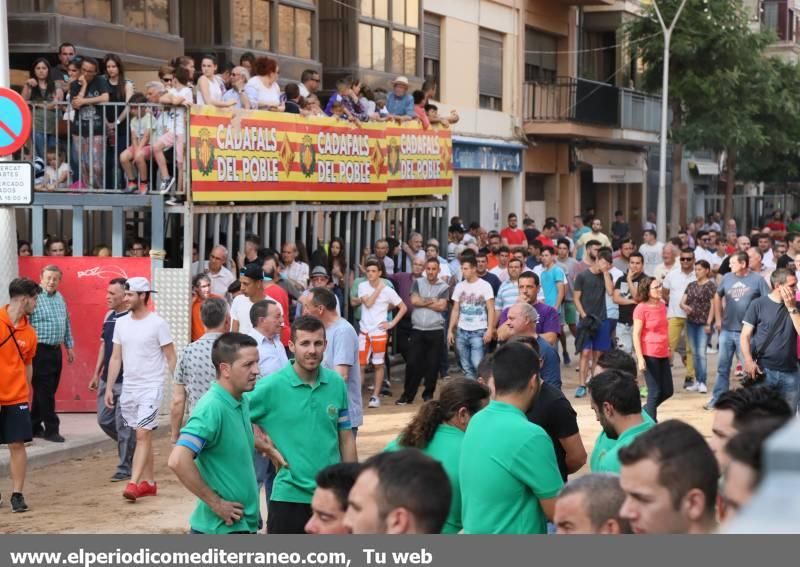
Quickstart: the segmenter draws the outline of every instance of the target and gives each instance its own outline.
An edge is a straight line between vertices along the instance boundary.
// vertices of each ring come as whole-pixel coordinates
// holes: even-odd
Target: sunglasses
[[[682,257],[680,259],[681,262],[690,262],[694,260],[694,258],[690,258]]]

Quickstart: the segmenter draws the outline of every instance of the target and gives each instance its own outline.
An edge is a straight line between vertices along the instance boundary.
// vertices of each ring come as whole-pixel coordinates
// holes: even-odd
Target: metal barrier
[[[37,179],[36,190],[71,192],[133,192],[141,194],[158,193],[161,182],[168,178],[175,178],[169,193],[176,195],[187,195],[189,186],[188,110],[157,104],[109,103],[83,106],[75,110],[70,102],[29,103],[32,115],[31,143],[23,151],[23,159],[32,159],[31,151],[44,162],[45,174]],[[131,128],[135,124],[141,137],[148,136],[148,143],[136,148],[131,147]],[[128,190],[129,182],[137,184]],[[132,175],[128,176],[125,171],[126,166]]]

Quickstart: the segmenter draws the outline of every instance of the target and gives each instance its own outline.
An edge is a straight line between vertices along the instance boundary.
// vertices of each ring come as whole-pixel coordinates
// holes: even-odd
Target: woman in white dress
[[[235,105],[235,101],[224,101],[223,96],[225,89],[224,83],[220,77],[216,75],[217,67],[217,62],[215,57],[211,55],[204,55],[201,61],[201,70],[202,74],[197,83],[196,95],[197,105],[209,105],[221,108],[228,108]]]
[[[277,61],[268,57],[260,57],[256,59],[253,69],[254,75],[248,82],[245,90],[251,104],[251,108],[256,108],[282,112],[286,109],[281,101],[281,95],[280,88],[277,81],[278,80],[279,70]]]

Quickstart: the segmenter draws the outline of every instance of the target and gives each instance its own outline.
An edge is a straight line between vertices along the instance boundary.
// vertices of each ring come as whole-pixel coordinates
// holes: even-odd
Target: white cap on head
[[[151,293],[156,293],[156,291],[152,289],[152,287],[148,279],[141,277],[128,278],[126,283],[129,291],[140,293],[150,292]]]

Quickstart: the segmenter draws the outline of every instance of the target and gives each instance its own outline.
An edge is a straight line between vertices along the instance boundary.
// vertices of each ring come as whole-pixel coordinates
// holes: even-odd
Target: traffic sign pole
[[[9,302],[8,290],[10,282],[18,276],[18,256],[16,220],[14,207],[0,206],[0,306]],[[0,0],[0,87],[10,87],[10,60],[8,42],[8,19],[7,0]],[[8,158],[0,158],[4,160]]]

